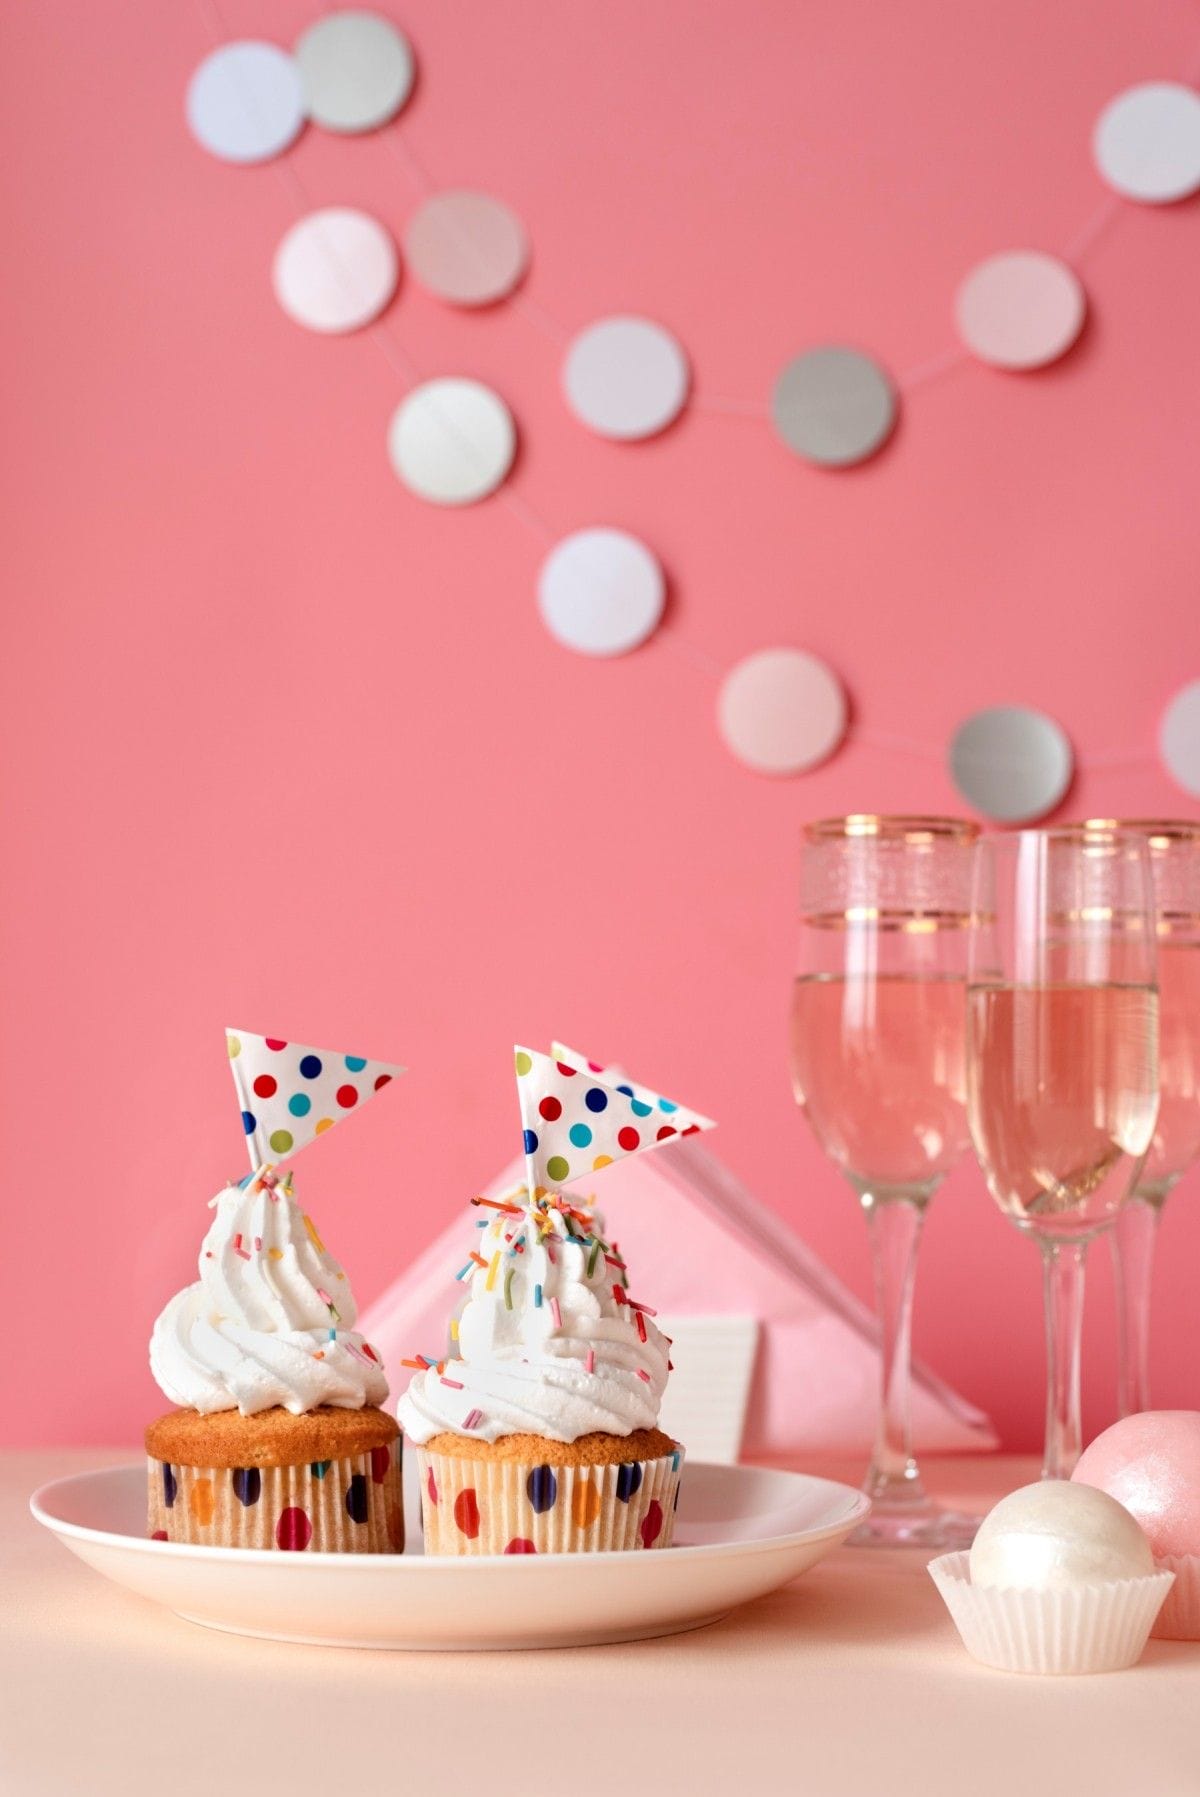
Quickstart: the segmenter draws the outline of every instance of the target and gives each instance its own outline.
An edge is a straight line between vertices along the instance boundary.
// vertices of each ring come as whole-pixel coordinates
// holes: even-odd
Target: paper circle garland
[[[490,304],[510,293],[520,281],[528,263],[528,243],[523,224],[506,205],[485,193],[462,189],[438,193],[424,202],[410,220],[404,239],[405,260],[418,282],[438,297],[454,305],[472,307]]]
[[[472,379],[442,378],[424,383],[410,392],[392,417],[388,440],[389,456],[398,478],[417,496],[441,505],[465,505],[480,500],[496,489],[508,474],[515,453],[516,433],[512,416],[502,399],[490,388]]]
[[[332,208],[309,214],[289,230],[277,249],[273,270],[273,285],[280,305],[296,323],[322,333],[344,333],[360,328],[380,315],[394,295],[399,277],[399,259],[391,237],[382,225],[365,213],[346,208]]]
[[[847,704],[841,683],[829,667],[811,654],[790,647],[758,651],[739,662],[724,679],[718,698],[718,722],[721,735],[734,757],[757,772],[776,775],[796,774],[816,766],[833,753],[844,736],[847,720]]]
[[[896,414],[896,396],[889,377],[879,365],[861,351],[829,345],[805,352],[789,362],[778,377],[772,397],[772,415],[776,428],[786,444],[805,459],[825,467],[844,467],[863,461],[879,449],[893,430]]]
[[[1094,130],[1093,151],[1101,174],[1107,183],[1124,197],[1148,203],[1169,203],[1200,190],[1200,95],[1180,83],[1151,82],[1134,86],[1115,97],[1102,112]]]
[[[1073,776],[1073,755],[1069,739],[1055,721],[1039,711],[1019,706],[1001,706],[980,711],[957,727],[949,747],[949,771],[956,787],[969,804],[991,820],[1004,823],[1030,823],[1052,810],[1063,799]]]
[[[1037,251],[1016,251],[996,255],[976,266],[962,283],[956,298],[956,323],[963,342],[979,359],[1006,370],[1027,370],[1042,367],[1062,356],[1073,345],[1082,328],[1086,311],[1084,289],[1073,271],[1057,258]]]
[[[186,116],[193,135],[212,154],[233,164],[255,164],[277,156],[294,141],[306,121],[300,74],[292,57],[273,43],[244,39],[220,46],[199,65],[192,77],[186,97]]]
[[[684,351],[673,335],[652,321],[634,316],[613,316],[593,323],[574,339],[565,358],[562,379],[567,405],[582,422],[601,435],[620,440],[635,440],[657,434],[677,417],[686,400],[690,373]]]
[[[331,131],[353,134],[369,131],[389,121],[401,110],[411,91],[415,72],[414,58],[407,40],[391,21],[371,12],[350,10],[330,13],[313,24],[298,40],[294,50],[310,118]]]
[[[583,654],[606,658],[635,649],[653,633],[661,618],[665,602],[665,580],[660,564],[648,548],[634,536],[613,528],[592,528],[576,532],[559,542],[544,562],[539,576],[538,601],[544,625],[560,644]]]
[[[1200,680],[1194,680],[1182,689],[1171,702],[1164,714],[1160,728],[1160,748],[1163,761],[1171,776],[1181,788],[1193,796],[1200,798]]]

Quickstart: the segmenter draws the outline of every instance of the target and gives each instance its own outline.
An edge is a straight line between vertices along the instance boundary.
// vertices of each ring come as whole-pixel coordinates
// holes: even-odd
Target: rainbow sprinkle
[[[543,1301],[543,1286],[538,1282],[534,1287],[534,1304],[535,1308],[541,1308]]]
[[[317,1252],[324,1255],[326,1251],[322,1240],[313,1221],[309,1215],[303,1214],[303,1222],[306,1230]]]
[[[651,1383],[651,1376],[648,1371],[642,1368],[636,1369],[638,1377],[646,1383]]]
[[[446,1386],[453,1389],[460,1390],[464,1389],[463,1383],[444,1376],[441,1377],[441,1383]]]
[[[485,1285],[485,1289],[490,1292],[494,1287],[502,1255],[497,1251],[491,1258]]]
[[[512,1296],[512,1284],[514,1273],[514,1268],[509,1268],[506,1274],[504,1288],[504,1300],[506,1309],[513,1309]]]
[[[595,1355],[594,1350],[588,1349],[585,1359],[585,1372],[588,1374],[593,1374],[595,1369]]]
[[[484,1420],[482,1412],[476,1408],[473,1408],[464,1419],[462,1427],[466,1430],[470,1430],[476,1428]]]
[[[560,1308],[558,1298],[552,1298],[549,1303],[549,1307],[555,1329],[561,1329],[562,1325]]]

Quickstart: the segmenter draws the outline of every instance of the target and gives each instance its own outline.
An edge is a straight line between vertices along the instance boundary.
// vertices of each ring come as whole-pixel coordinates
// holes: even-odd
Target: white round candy
[[[996,1589],[1065,1590],[1081,1584],[1146,1576],[1154,1572],[1154,1561],[1147,1537],[1129,1512],[1106,1492],[1066,1480],[1045,1480],[1019,1489],[1000,1501],[982,1522],[970,1552],[970,1575],[973,1586]]]

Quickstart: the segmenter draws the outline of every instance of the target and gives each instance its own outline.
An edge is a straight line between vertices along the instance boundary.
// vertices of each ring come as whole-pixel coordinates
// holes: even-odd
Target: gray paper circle
[[[994,707],[975,714],[956,729],[948,752],[949,770],[957,789],[971,806],[997,823],[1022,823],[1032,821],[1052,810],[1064,797],[1073,776],[1073,754],[1069,740],[1059,725],[1045,714],[1022,706]]]
[[[321,18],[302,35],[294,48],[309,115],[314,122],[336,132],[362,133],[382,125],[398,113],[410,94],[414,77],[414,59],[408,42],[391,21],[366,11],[338,11]]]
[[[831,346],[810,350],[792,360],[779,375],[772,398],[772,416],[780,436],[796,453],[821,466],[840,467],[860,462],[878,450],[894,428],[897,399],[888,376],[870,357],[850,348]]]

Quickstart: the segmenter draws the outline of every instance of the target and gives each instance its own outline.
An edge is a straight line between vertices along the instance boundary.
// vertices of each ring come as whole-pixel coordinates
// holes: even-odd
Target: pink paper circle
[[[528,263],[528,243],[522,223],[508,207],[484,192],[453,190],[434,195],[420,207],[409,222],[404,241],[406,262],[415,278],[432,293],[453,305],[484,306],[506,296],[518,285]]]
[[[279,304],[293,320],[309,329],[324,333],[342,333],[361,328],[379,315],[392,299],[399,279],[399,262],[395,245],[385,228],[369,215],[350,208],[329,208],[306,215],[291,228],[279,244],[273,267],[273,284]]]
[[[755,652],[736,665],[725,678],[718,698],[718,724],[727,747],[740,762],[760,773],[784,775],[804,771],[817,765],[833,753],[843,737],[847,721],[846,699],[838,678],[823,662],[805,652],[788,647]]]
[[[1084,290],[1074,272],[1058,259],[1037,251],[1015,251],[995,256],[976,266],[961,285],[956,300],[957,329],[967,347],[979,358],[998,367],[1017,370],[1039,368],[1061,357],[1077,339],[1087,310]]]

